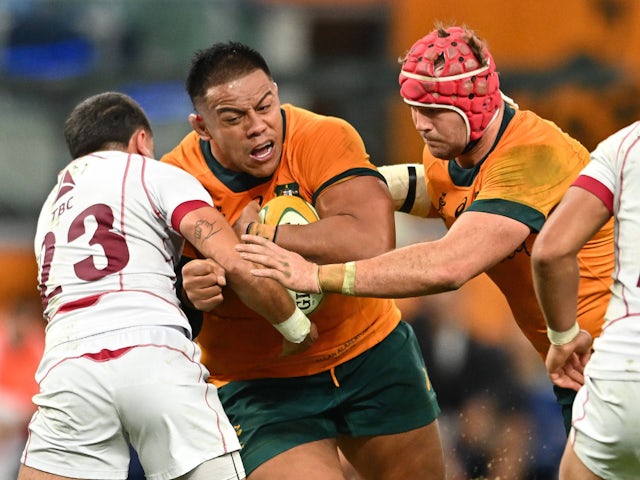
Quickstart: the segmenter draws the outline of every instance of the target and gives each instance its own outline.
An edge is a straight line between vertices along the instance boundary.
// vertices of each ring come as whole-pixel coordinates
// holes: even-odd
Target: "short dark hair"
[[[209,48],[197,51],[194,55],[189,73],[185,84],[187,92],[195,108],[197,102],[205,97],[208,88],[221,84],[248,74],[256,70],[263,70],[268,77],[272,78],[271,72],[263,56],[256,50],[244,44],[237,42],[222,42],[213,44]]]
[[[124,94],[116,92],[106,92],[89,97],[77,105],[70,114],[64,125],[64,134],[68,149],[73,159],[98,151],[111,149],[115,146],[126,147],[136,130],[143,129],[152,134],[150,123],[145,113],[138,103],[130,97]]]

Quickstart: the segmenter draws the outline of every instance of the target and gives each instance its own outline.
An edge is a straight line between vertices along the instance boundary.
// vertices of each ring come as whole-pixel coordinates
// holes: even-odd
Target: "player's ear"
[[[136,153],[147,157],[154,158],[154,147],[153,138],[152,134],[148,131],[142,128],[137,130],[133,135],[130,141],[128,151],[131,153]]]
[[[199,135],[201,139],[205,141],[208,141],[212,138],[207,129],[202,116],[196,113],[191,113],[188,118],[190,124],[195,132]]]

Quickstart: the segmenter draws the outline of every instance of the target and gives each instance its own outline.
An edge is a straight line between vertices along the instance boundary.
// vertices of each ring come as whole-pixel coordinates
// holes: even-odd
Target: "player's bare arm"
[[[201,219],[196,222],[194,230],[194,234],[196,239],[203,242],[220,231],[222,227],[218,226],[216,221],[211,222],[211,221],[205,219]]]
[[[210,311],[223,301],[222,286],[226,285],[226,279],[224,275],[224,271],[221,266],[211,259],[207,258],[195,263],[193,270],[189,269],[189,275],[193,275],[193,279],[189,276],[185,281],[183,272],[183,278],[181,296],[186,305],[191,308],[195,308],[194,301],[201,304],[200,310],[205,311]],[[195,237],[200,241],[204,241],[219,232],[221,228],[214,223],[203,219],[197,221],[194,230]],[[187,293],[191,290],[194,302]]]
[[[253,265],[240,257],[234,249],[239,240],[231,227],[214,207],[204,207],[192,211],[184,216],[180,225],[181,232],[188,241],[205,256],[214,260],[225,270],[227,283],[247,306],[261,314],[284,335],[287,341],[297,344],[297,346],[286,343],[283,353],[287,354],[306,349],[314,342],[317,335],[316,329],[296,306],[289,294],[279,285],[271,280],[265,282],[252,276],[250,272]]]
[[[582,246],[587,242],[610,217],[610,212],[596,196],[579,187],[570,187],[562,201],[546,222],[544,229],[535,242],[532,254],[532,267],[534,275],[534,284],[538,298],[542,305],[542,309],[550,328],[559,331],[568,330],[575,322],[579,279],[577,255]],[[567,299],[576,299],[568,302]]]
[[[524,241],[530,232],[528,227],[520,222],[500,215],[478,212],[464,212],[444,237],[435,241],[419,243],[398,249],[370,259],[347,263],[316,266],[281,248],[255,236],[242,236],[243,240],[250,243],[237,245],[236,249],[248,260],[262,265],[267,268],[254,269],[254,275],[274,278],[289,288],[301,291],[317,292],[321,289],[326,292],[340,292],[353,295],[393,298],[409,297],[455,290],[472,278],[486,271],[513,253]]]
[[[546,367],[551,380],[559,386],[576,390],[584,383],[583,371],[591,351],[591,337],[586,331],[581,331],[576,321],[579,280],[579,268],[577,256],[582,246],[609,220],[611,214],[601,200],[591,193],[579,187],[570,187],[559,205],[549,218],[543,231],[536,240],[532,254],[532,267],[535,291],[547,323],[552,344],[546,358]]]
[[[309,260],[319,263],[332,263],[371,257],[387,251],[395,246],[395,226],[393,213],[394,207],[387,187],[379,178],[372,176],[356,176],[348,179],[326,189],[319,195],[315,205],[320,220],[309,225],[300,226],[294,225],[282,225],[278,227],[277,244],[289,250],[297,252]]]

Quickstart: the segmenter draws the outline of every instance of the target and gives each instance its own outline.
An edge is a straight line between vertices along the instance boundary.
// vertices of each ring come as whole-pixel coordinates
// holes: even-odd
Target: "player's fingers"
[[[283,278],[283,274],[274,269],[266,268],[256,268],[251,270],[251,274],[257,277],[270,278],[282,283]]]
[[[207,261],[207,265],[211,272],[215,274],[216,276],[223,277],[226,273],[225,269],[218,263],[212,259],[206,259]]]
[[[192,301],[193,305],[198,309],[202,311],[208,312],[212,310],[218,306],[222,303],[224,299],[222,293],[213,297],[211,297],[197,301]]]
[[[581,372],[584,370],[584,366],[581,363],[579,357],[577,353],[574,352],[566,359],[565,364],[565,368],[568,370],[573,370]]]
[[[217,275],[224,274],[224,269],[217,263],[210,259],[194,259],[185,264],[182,269],[183,277],[190,276],[202,276],[207,275],[214,273]]]
[[[549,374],[549,377],[554,384],[560,387],[575,390],[579,390],[581,384],[568,377],[564,372],[560,371],[558,372],[553,372]]]
[[[583,367],[583,369],[586,365],[591,356],[592,352],[592,351],[590,348],[587,352],[579,354],[579,360],[581,364]]]
[[[203,297],[204,296],[209,297],[209,298],[217,296],[222,294],[222,289],[220,285],[213,285],[202,290]]]
[[[204,302],[208,302],[210,299],[214,299],[218,297],[222,296],[222,292],[220,288],[216,289],[212,289],[199,291],[197,297],[198,300]]]
[[[267,239],[261,236],[245,234],[241,235],[241,240],[247,244],[254,244],[256,245],[267,246],[270,242],[273,246],[274,244]],[[238,251],[242,251],[242,247],[245,245],[239,244],[235,246]]]
[[[567,366],[567,368],[565,368],[565,374],[571,381],[576,383],[576,384],[580,385],[584,384],[584,376],[582,371],[576,369],[571,366]]]
[[[196,276],[186,275],[183,274],[183,287],[189,292],[200,292],[204,291],[205,295],[213,292],[208,290],[214,288],[219,289],[220,287],[219,282],[220,278],[212,274]],[[223,277],[223,281],[226,282],[226,281]]]
[[[244,259],[255,264],[269,268],[277,268],[279,264],[276,260],[269,256],[258,253],[240,253],[240,256]]]
[[[210,299],[208,303],[211,304],[215,304],[215,306],[216,306],[221,303],[224,299],[222,292],[219,293],[214,295],[210,298]]]
[[[243,235],[250,243],[237,244],[235,248],[241,255],[244,258],[272,268],[283,269],[283,266],[291,270],[291,265],[299,265],[305,262],[302,256],[282,248],[270,241],[260,236],[248,235]]]
[[[235,247],[236,251],[242,255],[247,254],[256,254],[265,255],[269,253],[266,247],[262,245],[253,244],[245,243],[247,244],[237,244]]]

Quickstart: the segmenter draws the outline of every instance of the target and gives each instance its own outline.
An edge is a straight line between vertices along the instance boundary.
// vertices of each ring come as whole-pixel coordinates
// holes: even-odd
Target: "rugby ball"
[[[317,221],[319,218],[317,213],[313,206],[300,197],[293,195],[282,195],[273,198],[265,204],[259,212],[259,216],[262,223],[272,225],[281,225],[285,224],[304,225]],[[323,298],[323,293],[314,294],[297,292],[289,290],[289,292],[299,308],[307,315],[316,310]]]

